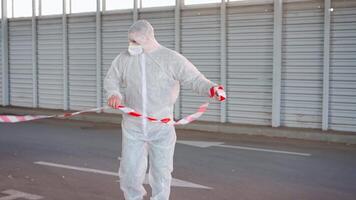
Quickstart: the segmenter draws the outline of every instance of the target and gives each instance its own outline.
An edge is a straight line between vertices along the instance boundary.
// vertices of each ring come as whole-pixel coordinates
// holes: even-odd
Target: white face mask
[[[128,50],[129,54],[132,55],[137,55],[142,53],[143,51],[143,50],[142,46],[138,45],[129,45]]]

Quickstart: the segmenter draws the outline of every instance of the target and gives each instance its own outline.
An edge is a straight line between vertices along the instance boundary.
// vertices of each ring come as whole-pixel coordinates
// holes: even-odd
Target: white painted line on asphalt
[[[219,146],[225,143],[221,142],[213,142],[197,141],[192,141],[180,140],[178,141],[177,142],[177,143],[193,146],[202,148],[206,148],[214,146]]]
[[[49,166],[53,167],[69,169],[80,171],[95,173],[100,174],[113,176],[117,176],[117,174],[116,172],[112,172],[100,170],[88,168],[85,168],[73,166],[60,164],[47,162],[39,161],[37,162],[33,162],[36,164]]]
[[[10,189],[0,192],[9,196],[1,197],[0,196],[0,200],[13,200],[20,199],[35,200],[43,199],[43,197],[42,196],[26,193],[19,191]]]
[[[95,169],[79,167],[54,163],[41,161],[34,162],[34,164],[35,164],[54,167],[68,169],[86,172],[88,172],[106,175],[118,177],[118,172],[114,172],[106,171]],[[174,178],[172,178],[172,186],[179,187],[195,188],[202,189],[213,189],[213,188],[201,185],[186,181]],[[146,178],[144,182],[146,184],[148,184],[148,177],[146,173]]]
[[[200,185],[195,184],[187,181],[176,179],[173,178],[172,181],[172,186],[180,187],[193,188],[209,189],[213,189],[212,188]],[[149,181],[148,176],[150,175],[146,174],[144,182],[144,184],[149,184],[148,179]],[[120,180],[116,181],[119,182],[119,181]]]
[[[287,154],[291,155],[306,156],[311,156],[311,154],[307,153],[294,152],[288,151],[275,150],[271,149],[258,148],[241,146],[224,145],[224,143],[222,142],[214,142],[196,141],[191,141],[179,140],[181,141],[177,141],[177,143],[203,148],[214,147],[220,147],[229,148],[246,150],[259,151],[273,153]]]
[[[303,153],[287,151],[276,150],[268,149],[258,148],[248,147],[238,146],[224,145],[220,145],[220,147],[233,148],[247,150],[260,151],[273,153],[277,153],[293,155],[306,156],[311,156],[311,154],[307,153]]]

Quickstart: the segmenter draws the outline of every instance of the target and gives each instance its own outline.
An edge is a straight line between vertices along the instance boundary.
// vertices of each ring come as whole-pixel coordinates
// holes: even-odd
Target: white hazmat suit
[[[118,96],[121,100],[122,104],[135,110],[144,115],[154,117],[158,119],[169,117],[173,120],[173,109],[180,90],[180,84],[188,87],[200,95],[205,96],[210,96],[209,92],[211,88],[218,85],[209,80],[197,70],[197,68],[183,56],[176,52],[158,44],[154,38],[152,26],[146,20],[139,20],[132,25],[129,30],[129,41],[143,46],[144,52],[137,55],[131,55],[128,50],[120,53],[113,61],[104,81],[104,87],[107,93],[108,98],[114,95]],[[145,119],[133,117],[128,115],[123,115],[122,128],[122,152],[119,172],[120,182],[120,187],[124,193],[125,200],[142,200],[146,193],[143,186],[149,157],[149,183],[152,189],[152,195],[151,200],[168,200],[170,192],[171,176],[173,169],[173,158],[176,139],[175,127],[161,123],[154,123],[150,122]],[[140,40],[141,35],[144,39]]]

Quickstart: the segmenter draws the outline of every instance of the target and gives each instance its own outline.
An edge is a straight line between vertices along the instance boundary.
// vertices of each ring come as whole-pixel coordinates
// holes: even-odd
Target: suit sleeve
[[[193,90],[193,91],[201,96],[210,96],[210,88],[214,86],[217,86],[217,84],[207,79],[190,61],[183,56],[178,53],[177,53],[175,57],[177,59],[176,66],[173,66],[173,71],[176,81],[177,79],[180,83],[180,84]]]
[[[106,98],[108,99],[113,95],[119,96],[120,99],[122,99],[122,93],[121,95],[119,86],[122,74],[121,71],[120,62],[119,64],[120,55],[113,60],[113,61],[110,68],[107,73],[104,80],[104,89],[106,92]]]

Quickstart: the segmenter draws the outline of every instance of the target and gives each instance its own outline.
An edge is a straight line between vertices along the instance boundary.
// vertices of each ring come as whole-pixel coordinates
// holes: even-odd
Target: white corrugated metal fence
[[[224,82],[228,96],[226,111],[220,111],[222,107],[220,103],[213,103],[201,120],[206,121],[236,123],[262,125],[271,125],[273,116],[281,126],[311,128],[321,128],[323,124],[329,129],[356,132],[356,0],[331,0],[332,11],[324,10],[324,0],[297,1],[284,0],[282,6],[282,18],[278,17],[279,11],[275,12],[273,1],[229,2],[223,7],[219,4],[196,6],[183,6],[179,9],[169,7],[137,10],[137,19],[148,19],[155,28],[157,40],[163,45],[171,49],[178,49],[208,78],[218,83]],[[8,19],[8,41],[9,89],[10,105],[15,106],[33,107],[35,79],[38,81],[38,104],[40,108],[64,109],[68,99],[70,110],[78,110],[96,107],[102,97],[102,105],[106,105],[103,88],[96,88],[104,78],[113,60],[119,53],[127,48],[127,30],[132,23],[136,12],[126,10],[102,12],[98,17],[95,13],[70,14],[65,16],[42,16],[36,18],[37,28],[37,37],[32,36],[32,18],[22,18]],[[181,93],[178,117],[193,113],[201,103],[208,100],[198,96],[183,86]],[[273,75],[278,55],[273,51],[281,49],[281,89],[276,96],[273,86],[279,78]],[[282,20],[280,49],[274,34],[278,32],[276,19]],[[3,105],[2,91],[3,87],[2,80],[8,74],[2,74],[2,64],[0,64],[0,104]],[[330,46],[324,44],[328,35],[324,29],[328,30],[327,12],[330,12]],[[68,96],[64,95],[66,91],[65,59],[68,59]],[[38,75],[32,66],[33,52],[37,52]],[[67,31],[63,32],[63,20],[67,18]],[[37,43],[37,51],[32,51],[32,41]],[[280,106],[280,113],[272,109],[272,105]],[[328,104],[323,104],[323,95],[329,100]],[[330,61],[324,54],[330,49]],[[331,79],[327,84],[323,81],[323,76]],[[322,117],[327,110],[328,122]],[[280,105],[276,98],[280,94]],[[0,50],[1,60],[5,57]],[[224,60],[226,48],[226,66]],[[226,70],[226,76],[220,75]],[[97,23],[102,26],[97,29]],[[325,66],[329,61],[330,67]],[[102,37],[97,40],[97,35]],[[97,46],[102,48],[97,51]],[[64,55],[67,49],[68,55]]]

